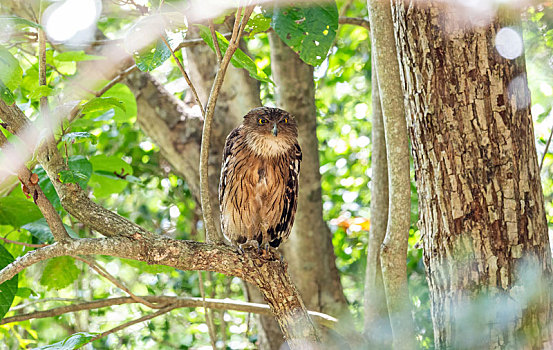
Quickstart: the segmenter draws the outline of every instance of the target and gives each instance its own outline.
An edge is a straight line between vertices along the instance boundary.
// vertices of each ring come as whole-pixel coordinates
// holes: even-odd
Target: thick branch
[[[260,288],[278,321],[285,336],[292,346],[306,340],[313,342],[318,341],[314,325],[308,315],[295,287],[288,276],[286,265],[276,261],[268,261],[260,259],[256,254],[239,254],[231,247],[191,241],[174,240],[163,236],[132,234],[132,226],[130,231],[125,237],[93,238],[81,239],[66,243],[55,243],[49,246],[32,251],[19,258],[0,271],[0,284],[9,279],[26,268],[40,261],[55,257],[67,255],[106,255],[142,261],[152,264],[159,264],[173,267],[182,270],[201,270],[212,271],[234,276],[244,279]]]

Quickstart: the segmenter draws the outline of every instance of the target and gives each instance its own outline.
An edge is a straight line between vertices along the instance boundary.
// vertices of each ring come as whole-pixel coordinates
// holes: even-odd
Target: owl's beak
[[[275,123],[272,129],[272,134],[276,137],[278,134],[277,124]]]

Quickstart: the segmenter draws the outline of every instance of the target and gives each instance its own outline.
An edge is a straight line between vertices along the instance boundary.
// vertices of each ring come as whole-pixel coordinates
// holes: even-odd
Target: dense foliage
[[[103,59],[73,46],[46,44],[47,86],[39,86],[36,35],[39,21],[28,13],[15,15],[9,2],[0,6],[0,31],[9,35],[0,38],[0,98],[9,103],[15,102],[31,120],[40,120],[39,97],[48,96],[51,107],[69,111],[78,103],[82,109],[73,119],[65,121],[55,133],[70,170],[60,175],[60,181],[79,183],[95,201],[154,232],[182,239],[203,239],[201,213],[185,182],[173,173],[154,143],[136,125],[137,104],[129,88],[119,82],[98,98],[91,93],[102,88],[108,82],[100,81],[78,92],[85,98],[70,105],[59,105],[59,96],[65,94],[72,78],[79,72],[80,62]],[[282,27],[300,34],[291,38],[282,37],[306,62],[315,65],[321,166],[324,214],[333,232],[333,243],[344,288],[360,330],[362,323],[363,284],[368,240],[371,167],[371,58],[369,32],[361,26],[338,25],[338,15],[367,18],[365,1],[355,0],[302,9],[311,21],[297,21],[303,15],[285,10],[257,9],[250,21],[246,40],[251,59],[243,52],[239,52],[232,63],[247,70],[253,78],[260,80],[263,104],[274,104],[267,31],[270,25],[281,36]],[[90,269],[88,265],[69,257],[62,257],[33,266],[0,287],[0,316],[46,309],[77,301],[127,295]],[[138,303],[94,310],[51,318],[0,325],[0,342],[8,348],[44,346],[58,342],[78,332],[67,342],[77,344],[92,333],[104,331],[151,311]],[[532,93],[538,150],[541,161],[553,122],[551,98],[553,94],[553,9],[549,6],[528,8],[524,21],[529,82]],[[189,309],[183,308],[125,329],[95,342],[94,348],[196,348],[209,344],[204,308]],[[6,240],[35,244],[53,243],[52,234],[32,200],[22,190],[15,175],[0,183],[0,236],[6,239],[0,243],[0,267],[35,248],[11,243]],[[195,273],[105,256],[96,258],[98,263],[138,295],[166,295],[199,296],[199,274]],[[417,195],[413,184],[412,223],[409,240],[408,269],[410,290],[420,345],[424,348],[432,348],[432,324],[430,318],[428,294],[418,243],[420,236],[417,227]],[[157,12],[157,0],[136,5],[134,1],[105,1],[102,13],[98,15],[97,27],[108,39],[128,41],[127,34],[148,25],[148,18]],[[139,69],[151,72],[178,97],[183,98],[184,81],[162,41],[157,41],[150,46],[132,51]],[[229,311],[213,313],[219,339],[230,348],[254,347],[257,334],[247,314]],[[76,237],[92,237],[96,235],[65,212],[50,181],[41,167],[37,165],[32,171],[38,175],[41,187],[62,217],[70,234]],[[204,273],[206,295],[215,298],[243,299],[241,281],[218,274]],[[542,171],[549,227],[553,229],[553,156],[549,148]],[[186,23],[177,23],[165,34],[173,49],[186,37]],[[325,30],[328,21],[328,34],[298,40],[299,36],[314,27]],[[166,1],[167,17],[180,10],[173,2]],[[205,27],[200,30],[205,41],[214,48],[209,30]],[[221,35],[216,39],[223,50],[229,42]],[[16,144],[17,138],[2,129],[9,141]],[[55,2],[43,1],[44,9]],[[30,159],[28,165],[35,166],[37,161]],[[5,296],[15,294],[13,301]]]

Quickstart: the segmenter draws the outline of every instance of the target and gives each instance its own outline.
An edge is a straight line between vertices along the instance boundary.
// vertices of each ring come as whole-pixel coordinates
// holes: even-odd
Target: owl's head
[[[279,155],[289,150],[297,141],[298,132],[297,128],[297,124],[294,117],[282,109],[269,107],[260,107],[250,110],[244,117],[243,126],[245,133],[247,142],[251,149],[257,154],[269,157]]]

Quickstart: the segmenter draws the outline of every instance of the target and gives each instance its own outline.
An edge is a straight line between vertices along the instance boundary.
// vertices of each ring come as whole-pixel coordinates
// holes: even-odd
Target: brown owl
[[[275,248],[288,238],[292,227],[297,205],[298,181],[302,154],[297,139],[298,134],[296,120],[287,112],[279,108],[262,107],[253,109],[244,116],[243,123],[232,131],[227,137],[224,151],[219,190],[222,229],[225,237],[242,251],[244,246],[256,246],[261,249],[269,250],[269,246]]]

